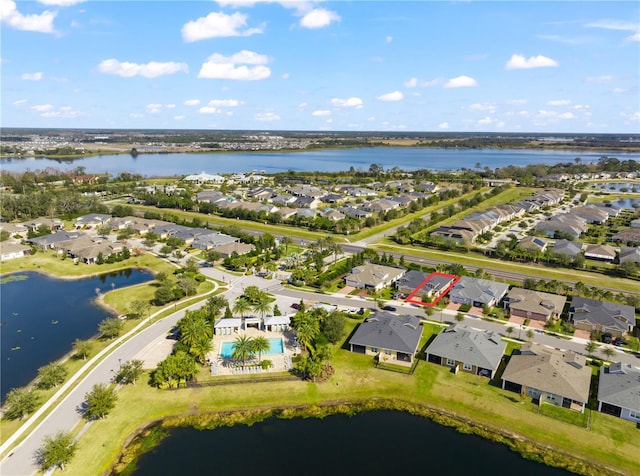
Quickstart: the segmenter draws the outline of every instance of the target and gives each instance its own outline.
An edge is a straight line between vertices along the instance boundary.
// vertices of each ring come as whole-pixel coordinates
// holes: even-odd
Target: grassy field
[[[442,260],[447,262],[480,267],[487,270],[491,269],[517,273],[541,279],[574,282],[581,282],[589,286],[602,286],[604,282],[608,288],[613,288],[623,291],[637,293],[640,286],[640,282],[629,279],[607,276],[600,274],[566,268],[556,268],[546,267],[539,263],[520,263],[488,258],[471,253],[466,254],[447,251],[434,250],[408,245],[398,245],[387,239],[368,246],[380,252],[387,252],[400,253],[404,255]]]
[[[512,432],[523,438],[532,439],[548,447],[550,452],[557,452],[600,463],[611,469],[598,474],[632,474],[637,468],[637,456],[640,452],[640,435],[632,423],[593,412],[590,430],[538,413],[537,406],[519,395],[490,384],[487,379],[463,373],[454,376],[447,368],[420,361],[413,376],[377,369],[370,357],[338,349],[333,360],[335,374],[325,383],[294,381],[226,385],[222,386],[165,391],[150,388],[142,381],[135,386],[121,388],[116,409],[105,419],[92,424],[80,441],[77,455],[64,472],[71,475],[100,474],[107,470],[135,430],[142,425],[173,415],[192,415],[201,412],[238,411],[269,408],[319,404],[331,402],[359,401],[396,397],[408,402],[437,408],[460,417],[473,419],[484,427]],[[355,327],[356,321],[348,320],[348,333]]]
[[[74,264],[72,259],[61,259],[53,252],[43,253],[39,252],[34,255],[2,262],[0,266],[0,274],[12,273],[22,271],[38,271],[47,273],[60,278],[79,278],[111,272],[134,267],[150,268],[157,272],[165,272],[170,275],[176,268],[166,261],[148,253],[144,253],[139,256],[133,256],[126,260],[115,263],[98,265]]]

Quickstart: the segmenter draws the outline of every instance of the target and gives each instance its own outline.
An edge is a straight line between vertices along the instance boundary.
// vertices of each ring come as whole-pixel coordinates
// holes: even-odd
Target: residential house
[[[463,276],[454,287],[450,290],[449,295],[451,302],[461,304],[465,304],[476,307],[483,307],[485,304],[490,307],[497,305],[507,293],[509,286],[510,285],[489,280]]]
[[[376,312],[363,321],[358,327],[349,341],[350,351],[377,357],[379,361],[390,361],[408,363],[413,362],[423,330],[418,317],[405,315],[398,316],[382,312]]]
[[[508,310],[510,315],[543,322],[547,322],[549,319],[559,317],[562,312],[567,299],[565,296],[520,288],[515,287],[511,289],[504,299],[504,308]]]
[[[609,367],[601,367],[598,385],[598,411],[640,424],[640,369],[629,364],[618,363],[612,363]]]
[[[0,260],[4,261],[12,259],[21,258],[30,254],[31,247],[24,245],[5,241],[0,243]]]
[[[564,239],[556,240],[552,249],[553,253],[558,254],[566,255],[572,258],[574,258],[581,253],[583,244],[579,242],[575,242]]]
[[[549,243],[549,241],[543,238],[532,236],[526,236],[518,242],[518,246],[521,248],[531,250],[536,252],[541,253],[545,251]]]
[[[415,270],[411,270],[406,273],[395,283],[398,292],[405,295],[409,295],[419,287],[421,287],[417,294],[421,298],[426,295],[427,299],[435,299],[439,297],[448,290],[453,283],[456,277],[441,274],[431,273],[427,273]]]
[[[635,219],[630,222],[630,227],[633,228],[640,229],[640,218],[636,219]]]
[[[499,333],[474,330],[454,323],[436,336],[426,349],[426,361],[453,368],[454,373],[461,371],[492,378],[499,366],[507,344],[502,341]]]
[[[214,203],[224,197],[224,195],[221,191],[215,190],[204,190],[196,193],[195,198],[196,202],[203,202]]]
[[[603,261],[607,261],[611,262],[615,259],[617,254],[615,248],[609,245],[603,244],[599,245],[593,244],[588,244],[585,249],[584,254],[586,258],[598,260]]]
[[[607,221],[609,217],[609,213],[600,207],[586,206],[573,207],[569,213],[570,214],[585,219],[587,223],[598,224],[603,224]]]
[[[57,243],[59,243],[73,240],[81,236],[81,232],[75,231],[67,232],[69,231],[59,231],[57,232],[42,236],[28,239],[27,237],[26,242],[37,246],[44,251],[48,249],[54,249]]]
[[[226,258],[231,256],[235,253],[237,255],[243,255],[251,252],[255,250],[255,246],[252,244],[247,244],[240,242],[234,242],[217,246],[213,249],[219,253],[222,258]]]
[[[329,208],[324,210],[321,213],[332,221],[339,221],[344,219],[345,215],[341,212],[337,210]]]
[[[640,247],[621,247],[620,249],[619,260],[621,264],[629,261],[640,264]]]
[[[224,245],[237,242],[239,241],[239,238],[227,235],[222,233],[216,232],[211,232],[209,233],[196,236],[191,245],[194,249],[195,248],[203,250],[207,250]]]
[[[355,288],[371,290],[377,292],[386,287],[392,284],[402,277],[405,273],[407,269],[374,264],[369,262],[353,268],[350,274],[345,277],[346,286],[351,286]]]
[[[23,224],[25,228],[26,226],[27,232],[36,232],[42,227],[47,227],[53,232],[64,229],[64,225],[63,221],[57,218],[51,218],[41,217],[24,223]]]
[[[338,208],[338,211],[349,217],[360,219],[364,219],[372,216],[372,213],[366,210],[348,205],[349,206],[343,206]]]
[[[88,229],[94,228],[102,226],[106,224],[111,220],[112,216],[107,214],[102,214],[94,213],[81,216],[76,218],[74,226],[77,229],[85,228]]]
[[[578,411],[582,413],[588,400],[591,380],[591,368],[587,366],[585,357],[570,351],[562,351],[532,343],[525,343],[520,350],[514,350],[502,375],[502,388],[526,395],[541,404],[548,403]]]
[[[620,230],[611,237],[611,241],[630,245],[631,243],[640,244],[640,228],[630,228],[628,229]]]
[[[14,237],[20,236],[22,237],[26,236],[27,232],[27,228],[21,223],[0,223],[0,230],[4,232],[9,233],[9,236]]]
[[[226,180],[223,176],[215,174],[209,174],[204,172],[197,174],[188,175],[182,180],[196,184],[212,183],[216,183],[221,184]]]
[[[635,325],[635,310],[632,306],[580,297],[574,297],[569,308],[569,317],[577,329],[593,332],[608,332],[614,337],[621,337],[632,330]]]
[[[438,187],[437,185],[431,182],[421,182],[423,183],[416,184],[414,188],[418,191],[426,192],[430,193],[434,193],[437,191]]]

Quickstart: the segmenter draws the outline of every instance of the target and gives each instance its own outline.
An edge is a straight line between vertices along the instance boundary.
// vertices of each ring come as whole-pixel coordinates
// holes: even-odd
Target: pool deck
[[[291,358],[296,355],[296,350],[293,345],[293,339],[294,335],[293,331],[279,332],[264,331],[251,327],[230,335],[215,335],[213,340],[214,346],[214,350],[210,353],[208,357],[212,364],[212,375],[232,375],[242,373],[280,372],[289,370],[291,367]],[[230,358],[221,358],[220,353],[223,342],[233,342],[239,335],[246,335],[250,337],[264,336],[268,339],[273,338],[283,338],[284,354],[276,354],[262,355],[262,360],[271,360],[272,366],[269,370],[256,369],[258,361],[257,355],[251,361],[247,361],[245,370],[243,371],[241,362],[236,363]]]

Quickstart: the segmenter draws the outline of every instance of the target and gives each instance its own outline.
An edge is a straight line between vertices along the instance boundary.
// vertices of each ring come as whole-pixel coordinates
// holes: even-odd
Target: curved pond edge
[[[179,427],[191,427],[201,430],[210,430],[220,427],[242,424],[249,426],[272,417],[285,419],[300,418],[322,418],[336,414],[354,415],[363,412],[382,410],[402,411],[413,415],[429,419],[438,424],[454,428],[460,433],[476,435],[493,442],[503,444],[523,457],[543,464],[586,476],[623,475],[623,473],[592,461],[584,460],[555,447],[531,440],[521,435],[503,428],[496,428],[481,424],[470,418],[424,404],[417,404],[398,399],[369,399],[364,401],[329,402],[315,405],[295,406],[219,412],[208,412],[173,416],[149,422],[136,430],[127,438],[117,459],[102,476],[125,476],[134,473],[138,457],[160,444],[169,433],[168,429]]]

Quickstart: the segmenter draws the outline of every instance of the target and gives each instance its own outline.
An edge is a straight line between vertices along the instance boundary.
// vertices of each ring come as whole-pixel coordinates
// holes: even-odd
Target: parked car
[[[363,307],[361,307],[357,312],[357,314],[362,315],[363,315],[365,311]]]
[[[389,305],[385,305],[382,309],[386,311],[393,312],[397,311],[397,308],[393,306]]]
[[[290,306],[294,309],[298,310],[300,307],[299,303],[295,303],[291,304],[292,305]]]
[[[620,338],[616,338],[614,342],[612,343],[616,346],[620,346],[624,345],[624,340]]]
[[[609,333],[603,333],[601,337],[601,341],[606,344],[611,344],[613,341],[612,335]]]

